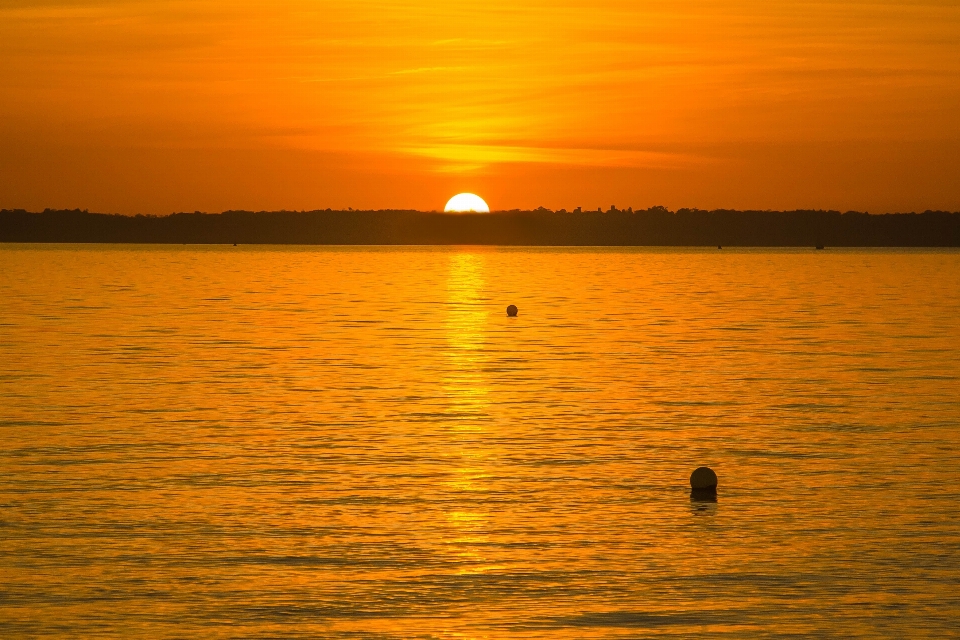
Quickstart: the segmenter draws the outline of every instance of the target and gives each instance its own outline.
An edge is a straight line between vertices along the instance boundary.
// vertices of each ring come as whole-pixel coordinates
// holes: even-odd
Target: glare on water
[[[955,514],[960,491],[960,253],[953,251],[436,248],[37,246],[4,245],[0,258],[0,635],[374,637],[841,636],[944,637],[960,616],[960,523]],[[700,464],[717,469],[721,484],[716,502],[692,500],[686,478]]]

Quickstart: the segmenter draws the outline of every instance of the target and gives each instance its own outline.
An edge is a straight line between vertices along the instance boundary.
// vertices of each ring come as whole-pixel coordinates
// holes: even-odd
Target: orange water
[[[721,636],[945,637],[960,623],[960,251],[756,250],[52,246],[0,245],[0,635],[134,636],[498,637]],[[691,501],[686,478],[703,463],[721,476],[717,503]],[[517,319],[504,314],[511,302],[521,309]]]

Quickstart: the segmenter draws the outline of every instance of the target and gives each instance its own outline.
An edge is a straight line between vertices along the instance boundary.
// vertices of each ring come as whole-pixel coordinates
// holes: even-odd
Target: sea
[[[0,244],[0,637],[500,638],[960,638],[960,251],[895,249],[592,248],[47,245]],[[689,474],[704,465],[720,477],[716,497],[690,495]]]

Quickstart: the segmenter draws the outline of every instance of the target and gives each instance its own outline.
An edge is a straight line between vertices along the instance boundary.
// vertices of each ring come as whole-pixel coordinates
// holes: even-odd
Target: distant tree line
[[[939,211],[875,215],[865,213],[812,210],[784,211],[754,211],[681,209],[675,212],[659,207],[636,211],[611,208],[607,211],[552,211],[545,209],[456,215],[408,210],[344,211],[331,210],[258,212],[230,211],[217,214],[179,213],[163,216],[98,214],[79,210],[46,210],[38,214],[20,210],[0,210],[0,242],[115,243],[425,245],[475,244],[484,245],[605,246],[773,246],[960,247],[960,213]]]

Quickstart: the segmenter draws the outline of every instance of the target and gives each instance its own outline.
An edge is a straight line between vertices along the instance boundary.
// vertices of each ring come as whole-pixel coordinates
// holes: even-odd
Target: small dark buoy
[[[232,245],[236,247],[237,245],[237,243],[235,243]]]
[[[822,250],[825,248],[824,245],[819,245],[819,244],[814,248],[817,250]]]
[[[722,250],[722,246],[720,245],[717,246],[718,250]]]
[[[693,495],[707,495],[716,493],[718,482],[718,478],[715,472],[708,467],[699,467],[690,475],[690,483]]]
[[[510,317],[516,317],[518,314],[518,308],[514,305],[510,304],[507,308],[507,315]]]

